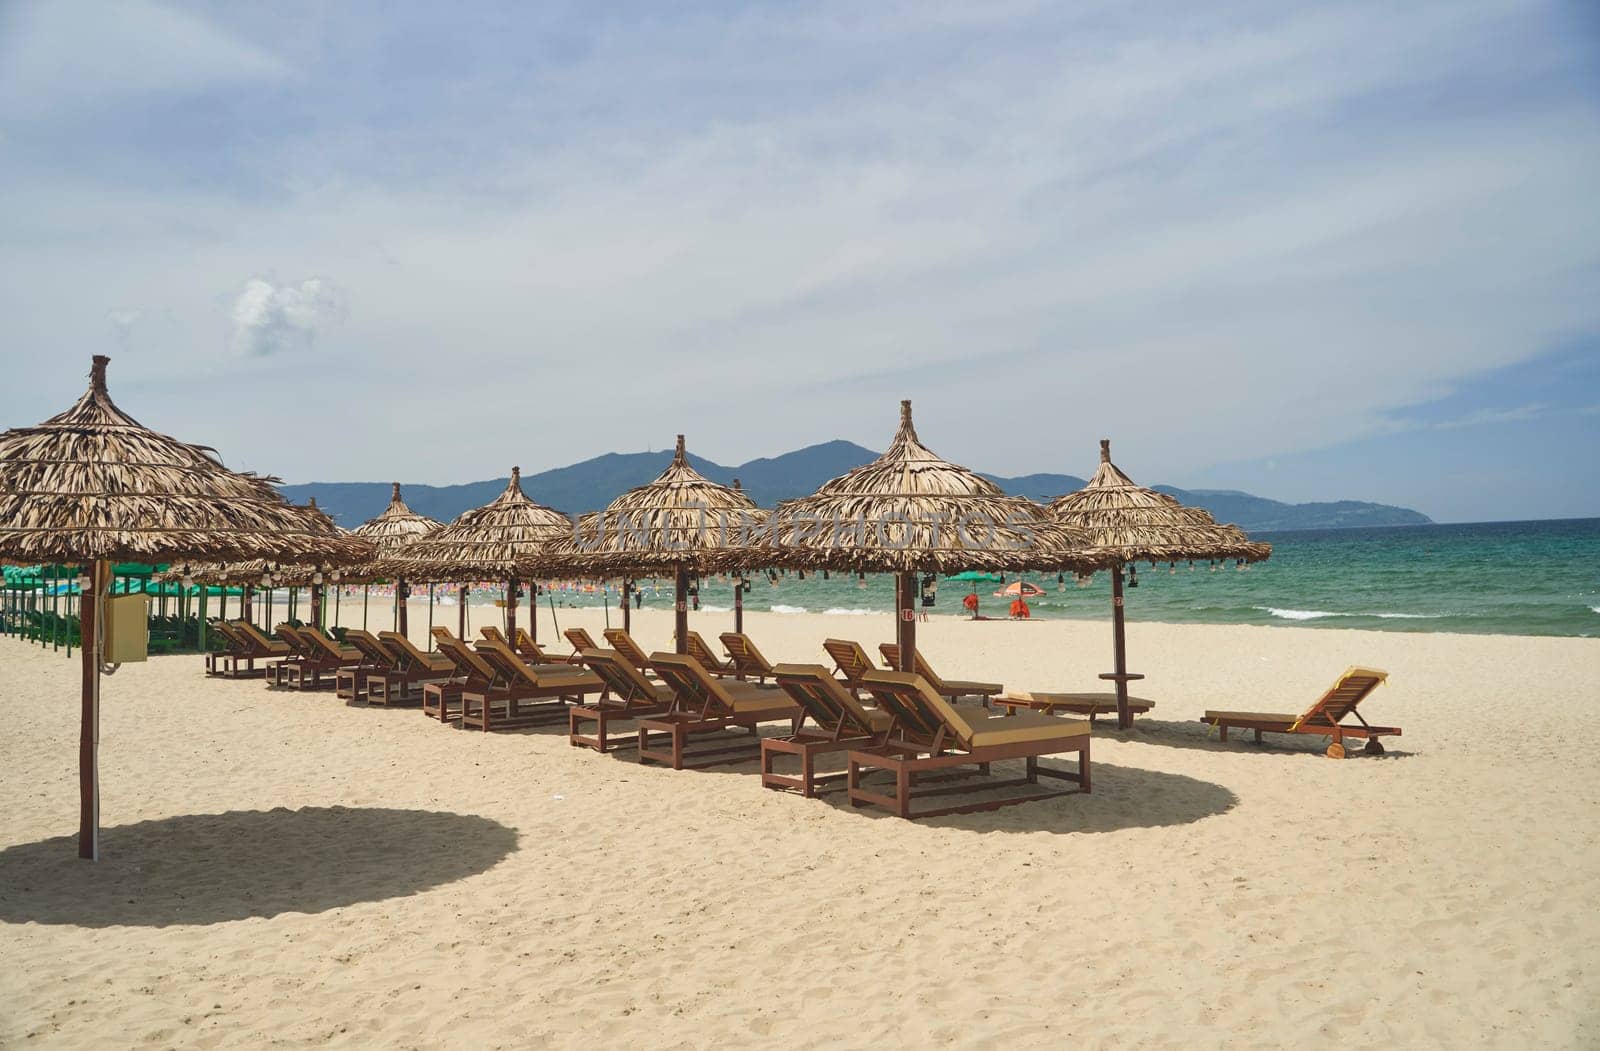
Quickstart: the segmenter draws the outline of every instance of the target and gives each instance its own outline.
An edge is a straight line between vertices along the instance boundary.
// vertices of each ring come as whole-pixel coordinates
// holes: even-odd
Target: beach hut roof
[[[369,557],[374,547],[367,541],[340,535],[325,516],[289,504],[273,485],[278,479],[227,470],[211,448],[188,444],[140,425],[112,402],[106,387],[107,356],[94,358],[89,389],[71,408],[35,426],[0,433],[0,558],[19,561],[138,560],[143,562],[263,557],[343,564]]]
[[[1251,541],[1239,527],[1217,523],[1206,510],[1186,506],[1168,494],[1137,485],[1110,460],[1110,440],[1101,440],[1101,461],[1095,474],[1083,488],[1053,500],[1048,509],[1060,522],[1088,533],[1095,550],[1117,562],[1158,561],[1231,558],[1254,562],[1270,557],[1271,545]]]
[[[1025,498],[1008,496],[995,483],[970,470],[940,458],[921,443],[914,428],[910,401],[901,401],[900,425],[888,449],[878,459],[825,483],[811,496],[781,503],[775,512],[767,563],[803,568],[857,569],[872,572],[988,570],[1066,567],[1091,569],[1107,564],[1086,552],[1088,538],[1056,522],[1040,506]]]
[[[463,582],[488,579],[529,579],[536,576],[539,557],[547,543],[570,534],[572,524],[566,516],[529,498],[521,488],[520,467],[514,467],[507,488],[492,502],[463,513],[455,521],[375,561],[371,572],[390,578],[432,582]]]
[[[402,499],[400,482],[394,482],[390,504],[381,514],[352,529],[352,534],[372,540],[377,546],[379,557],[388,555],[442,528],[444,524],[411,510]]]
[[[601,511],[581,516],[576,533],[549,548],[547,568],[551,571],[599,575],[668,572],[682,566],[700,573],[740,568],[743,538],[765,522],[767,512],[760,509],[740,489],[715,483],[697,472],[688,462],[684,435],[679,434],[673,459],[657,479],[621,494]]]
[[[258,558],[223,562],[172,562],[166,571],[155,575],[157,579],[170,582],[180,582],[186,579],[205,584],[259,585],[264,576],[269,577],[274,587],[300,587],[314,584],[316,574],[323,573],[330,581],[335,572],[343,579],[362,580],[361,567],[330,567],[312,562]],[[341,528],[318,506],[313,495],[303,509],[341,536],[353,536],[352,531]]]

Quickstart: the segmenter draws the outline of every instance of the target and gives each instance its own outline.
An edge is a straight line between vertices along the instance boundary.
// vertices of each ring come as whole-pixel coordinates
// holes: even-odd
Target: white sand
[[[1326,1045],[1593,1047],[1600,1043],[1600,641],[1132,623],[1131,660],[1158,709],[1131,735],[1097,730],[1093,794],[920,823],[762,790],[750,764],[717,772],[674,772],[570,748],[556,730],[488,736],[444,728],[413,711],[349,708],[327,693],[303,695],[202,678],[198,656],[124,667],[104,684],[104,862],[75,860],[78,663],[0,639],[0,791],[0,1047],[176,1045],[496,1046],[961,1045],[1060,1046],[1072,1039],[1113,1046]],[[1110,658],[1106,624],[935,621],[921,627],[924,648],[944,674],[1044,689],[1094,689]],[[1195,718],[1207,707],[1298,710],[1352,662],[1387,668],[1393,677],[1362,710],[1405,729],[1385,759],[1327,760],[1313,738],[1275,749],[1205,739]],[[747,626],[772,659],[820,660],[823,636],[888,639],[890,618],[750,615]],[[634,624],[647,647],[667,641],[668,615],[647,609]],[[693,621],[708,636],[731,625],[719,613]],[[566,610],[561,623],[598,626],[599,614]]]

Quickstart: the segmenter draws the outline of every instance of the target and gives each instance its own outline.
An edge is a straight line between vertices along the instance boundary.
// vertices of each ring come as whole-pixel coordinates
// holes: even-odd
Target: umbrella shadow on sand
[[[487,870],[518,849],[515,830],[477,815],[383,808],[309,807],[176,816],[103,829],[101,862],[91,863],[76,858],[76,836],[59,837],[0,849],[0,923],[59,924],[93,928],[120,925],[156,927],[212,924],[290,912],[310,913],[419,893]]]

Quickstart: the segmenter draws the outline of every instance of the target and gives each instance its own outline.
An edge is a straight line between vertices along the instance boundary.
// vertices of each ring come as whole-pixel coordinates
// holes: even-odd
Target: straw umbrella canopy
[[[814,495],[781,503],[775,512],[765,557],[774,565],[896,574],[897,632],[903,670],[913,667],[917,573],[948,575],[964,570],[1017,570],[1068,566],[1085,571],[1109,564],[1088,549],[1088,536],[1053,520],[1042,507],[1025,498],[1008,496],[995,483],[970,470],[940,458],[921,443],[914,428],[910,401],[901,401],[900,425],[888,449],[876,460],[824,484]]]
[[[89,586],[82,589],[83,686],[80,749],[80,857],[98,857],[98,798],[97,765],[99,680],[104,641],[99,626],[110,562],[252,558],[307,559],[339,563],[370,556],[370,543],[339,536],[314,514],[285,502],[270,478],[226,470],[213,450],[149,430],[118,408],[109,397],[106,381],[107,356],[94,356],[89,390],[69,409],[37,425],[0,433],[0,558],[22,562],[63,561],[85,564]]]
[[[221,586],[238,585],[243,587],[242,610],[248,620],[253,614],[253,591],[257,585],[266,590],[268,602],[268,627],[270,623],[272,589],[278,587],[309,588],[311,599],[310,618],[312,623],[321,628],[325,576],[336,580],[357,570],[325,561],[297,559],[291,562],[258,558],[223,562],[185,563],[173,565],[159,579],[185,583],[196,582]],[[303,509],[327,529],[342,537],[355,537],[354,532],[340,527],[317,505],[313,495]]]
[[[1140,561],[1216,560],[1261,561],[1271,556],[1271,545],[1251,541],[1238,526],[1219,524],[1203,509],[1186,506],[1168,494],[1137,485],[1111,461],[1109,439],[1100,442],[1100,463],[1092,479],[1081,489],[1058,498],[1048,506],[1056,520],[1090,535],[1093,550],[1107,559],[1112,567],[1114,671],[1100,677],[1115,681],[1119,708],[1119,725],[1126,730],[1133,721],[1128,706],[1127,681],[1143,676],[1127,673],[1123,584],[1125,567]]]
[[[373,563],[372,572],[383,576],[415,581],[467,583],[486,579],[507,580],[506,629],[508,638],[515,638],[518,582],[537,578],[541,553],[552,540],[569,535],[572,527],[569,517],[529,498],[522,489],[519,467],[514,467],[507,488],[490,503],[463,513],[453,522],[402,547]]]
[[[679,653],[686,648],[688,588],[691,575],[743,569],[748,564],[744,538],[764,524],[767,515],[739,489],[718,484],[704,477],[689,464],[684,435],[678,434],[672,462],[655,480],[621,494],[601,511],[582,515],[572,535],[550,547],[544,562],[551,570],[598,577],[616,575],[624,578],[623,604],[625,628],[630,626],[628,592],[632,577],[671,574],[675,580],[675,645]]]
[[[373,541],[377,546],[377,558],[381,560],[400,553],[415,542],[444,528],[442,523],[413,511],[405,503],[401,494],[401,484],[397,481],[392,484],[391,502],[382,513],[354,528],[353,534]],[[404,579],[397,579],[395,585],[395,604],[396,630],[403,635],[407,632],[406,602],[408,589]],[[374,575],[368,572],[361,575],[369,579]]]

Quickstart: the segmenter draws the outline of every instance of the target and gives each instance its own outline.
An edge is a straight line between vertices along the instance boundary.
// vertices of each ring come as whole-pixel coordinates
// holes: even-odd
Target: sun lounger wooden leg
[[[1369,737],[1363,749],[1364,753],[1368,755],[1381,755],[1385,754],[1385,750],[1379,739],[1375,737]]]
[[[909,819],[910,815],[911,787],[910,771],[904,763],[896,764],[896,800],[898,816]]]
[[[1224,723],[1219,723],[1217,724],[1219,731],[1219,741],[1225,744],[1228,740],[1228,726]]]
[[[858,808],[868,805],[866,801],[856,798],[855,792],[860,788],[860,767],[853,756],[848,758],[847,765],[847,797],[852,807]]]
[[[1258,744],[1263,743],[1262,730],[1258,728],[1254,730],[1254,742]]]

